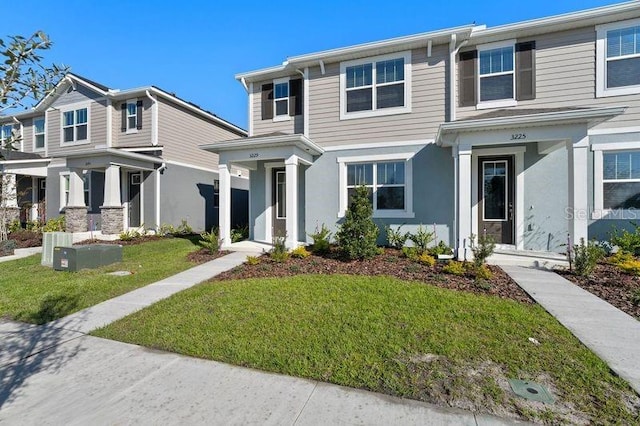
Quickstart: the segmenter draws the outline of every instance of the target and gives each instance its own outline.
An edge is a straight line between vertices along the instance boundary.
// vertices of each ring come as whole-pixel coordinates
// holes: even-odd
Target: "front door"
[[[485,233],[494,238],[495,242],[501,244],[514,244],[514,210],[515,202],[513,156],[504,156],[500,157],[479,157],[478,216],[478,234]]]
[[[273,188],[272,192],[273,196],[272,203],[273,233],[273,237],[286,237],[286,173],[284,169],[273,169],[273,177],[272,175]]]
[[[142,180],[142,172],[130,172],[128,175],[128,196],[129,194],[128,213],[129,227],[137,227],[141,226],[141,205],[140,188]]]

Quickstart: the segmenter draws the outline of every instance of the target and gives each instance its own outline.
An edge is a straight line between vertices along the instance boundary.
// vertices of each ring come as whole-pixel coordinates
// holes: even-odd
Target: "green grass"
[[[438,403],[462,406],[469,399],[479,411],[502,412],[495,407],[507,407],[507,411],[520,416],[568,420],[577,413],[592,420],[608,422],[637,422],[637,415],[626,408],[621,400],[634,397],[626,383],[611,374],[608,367],[539,306],[442,289],[427,285],[384,277],[368,277],[307,275],[288,278],[209,282],[184,291],[93,333],[99,336],[189,355]],[[531,407],[513,397],[498,383],[506,378],[543,379],[554,387],[560,409],[549,414],[549,407]],[[542,343],[538,347],[527,340],[533,336]]]
[[[172,275],[193,266],[185,257],[189,252],[199,248],[190,239],[172,238],[123,247],[123,262],[96,269],[76,272],[61,272],[40,265],[40,255],[3,263],[0,263],[0,318],[8,318],[20,321],[40,324],[56,319]],[[121,277],[110,276],[105,273],[118,270],[133,271],[132,275]]]

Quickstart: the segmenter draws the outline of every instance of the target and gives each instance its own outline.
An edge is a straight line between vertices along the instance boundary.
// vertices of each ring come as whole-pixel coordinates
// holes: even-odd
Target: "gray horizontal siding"
[[[624,115],[600,124],[596,127],[605,128],[637,126],[640,119],[640,95],[616,96],[596,99],[596,32],[594,26],[566,31],[546,34],[536,37],[536,99],[527,101],[519,101],[517,108],[595,107],[618,106],[624,105],[629,107]],[[490,110],[478,110],[474,107],[462,107],[457,110],[458,120],[484,113]]]
[[[253,84],[253,135],[260,135],[277,132],[281,132],[291,134],[296,133],[296,120],[292,116],[290,120],[284,121],[274,122],[273,119],[262,120],[262,113],[261,88],[263,84],[272,83],[272,79],[267,81],[258,82]],[[298,133],[302,133],[300,130]]]
[[[448,57],[448,47],[444,45],[433,46],[431,58],[427,58],[426,49],[413,49],[412,54],[412,113],[345,120],[340,120],[340,85],[339,81],[340,63],[325,64],[325,75],[321,74],[319,67],[310,68],[310,103],[309,112],[310,136],[313,141],[324,146],[392,141],[403,141],[434,138],[440,123],[444,122],[448,109],[445,96],[446,92],[446,61]]]
[[[150,99],[145,97],[136,100],[142,100],[143,104],[142,124],[142,128],[133,133],[127,133],[122,131],[122,114],[121,105],[127,101],[114,101],[112,108],[113,126],[112,128],[113,142],[114,147],[135,147],[150,146],[152,142],[152,103]]]
[[[72,90],[64,93],[53,102],[52,105],[55,108],[75,103],[82,102],[90,100],[97,100],[103,96],[86,87],[81,84],[76,84],[76,90]]]

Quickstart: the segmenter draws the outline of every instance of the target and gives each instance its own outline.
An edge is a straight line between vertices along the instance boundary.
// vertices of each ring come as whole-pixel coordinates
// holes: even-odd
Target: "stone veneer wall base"
[[[101,209],[102,226],[101,230],[102,234],[109,235],[120,234],[124,230],[123,226],[123,222],[124,206],[103,206],[99,209]]]
[[[85,206],[67,206],[64,211],[66,223],[66,232],[88,232],[88,227],[87,214],[88,208]]]

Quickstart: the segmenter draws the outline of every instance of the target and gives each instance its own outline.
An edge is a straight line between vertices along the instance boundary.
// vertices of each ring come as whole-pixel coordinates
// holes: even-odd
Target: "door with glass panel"
[[[515,198],[513,164],[513,157],[480,157],[479,161],[478,210],[478,234],[485,233],[494,238],[495,242],[501,244],[514,244],[514,218]]]
[[[272,215],[273,237],[286,237],[286,173],[284,169],[273,169],[272,182],[273,182],[272,199]]]

